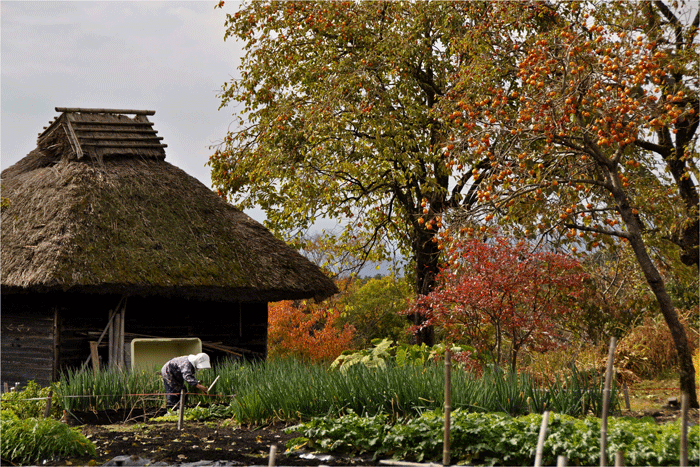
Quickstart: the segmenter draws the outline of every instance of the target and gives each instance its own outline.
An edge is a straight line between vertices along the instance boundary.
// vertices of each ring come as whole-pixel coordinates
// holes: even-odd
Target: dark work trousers
[[[184,387],[176,384],[170,385],[164,377],[163,382],[166,395],[166,406],[170,409],[175,408],[179,408],[180,399],[180,395],[182,388]],[[185,394],[185,399],[182,403],[187,403],[187,394]]]

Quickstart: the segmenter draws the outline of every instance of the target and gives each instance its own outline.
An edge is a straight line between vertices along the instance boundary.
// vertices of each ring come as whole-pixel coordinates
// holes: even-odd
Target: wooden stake
[[[620,450],[619,449],[616,453],[615,458],[615,467],[623,467],[625,466],[624,455],[624,451]]]
[[[271,445],[270,448],[270,452],[269,457],[268,466],[271,467],[275,466],[275,462],[277,446],[275,445]]]
[[[48,418],[50,416],[51,410],[52,398],[53,392],[51,388],[50,390],[47,399],[47,401],[44,413],[44,418]]]
[[[184,387],[181,391],[179,405],[178,426],[178,430],[182,430],[184,415],[184,405],[185,395],[185,391]]]
[[[630,411],[631,409],[629,395],[628,387],[626,383],[627,382],[623,382],[623,391],[625,404],[626,410]]]
[[[601,428],[600,451],[600,467],[606,467],[607,463],[606,451],[607,447],[607,420],[609,408],[611,387],[612,383],[613,368],[614,356],[616,344],[616,337],[612,337],[610,342],[607,366],[605,377],[605,382],[603,396],[603,405],[601,417]]]
[[[550,411],[544,411],[543,416],[539,433],[537,446],[536,449],[536,454],[534,466],[537,467],[542,467],[543,448],[546,437],[547,430]]]
[[[451,419],[451,357],[449,348],[446,348],[445,353],[445,392],[444,399],[445,397],[444,416],[444,432],[443,455],[442,465],[445,466],[450,464],[450,441]]]
[[[567,460],[566,456],[563,455],[559,455],[557,458],[557,467],[567,467]]]
[[[689,400],[688,394],[684,391],[681,396],[681,431],[680,454],[680,463],[681,467],[688,467],[688,422]]]

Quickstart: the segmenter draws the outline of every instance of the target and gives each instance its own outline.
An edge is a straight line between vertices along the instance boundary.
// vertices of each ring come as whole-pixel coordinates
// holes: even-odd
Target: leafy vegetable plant
[[[287,445],[290,450],[305,447],[324,452],[351,454],[374,452],[376,457],[384,456],[404,460],[422,462],[438,462],[442,460],[442,446],[444,419],[441,411],[433,411],[391,425],[380,417],[363,418],[353,414],[333,419],[318,419],[290,428],[303,434],[303,438],[296,438]],[[451,415],[451,462],[455,464],[486,465],[532,465],[542,416],[538,414],[513,417],[503,413],[471,413],[457,409]],[[652,419],[612,418],[609,423],[607,456],[612,459],[618,450],[624,450],[626,465],[674,465],[679,463],[680,422],[659,425]],[[543,455],[543,464],[554,465],[558,455],[566,455],[569,465],[599,465],[600,419],[593,417],[581,419],[559,414],[551,415]],[[700,460],[700,427],[694,426],[689,429],[689,461],[696,465]]]

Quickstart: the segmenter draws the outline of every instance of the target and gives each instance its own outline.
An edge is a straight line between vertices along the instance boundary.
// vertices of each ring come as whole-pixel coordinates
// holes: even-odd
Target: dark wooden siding
[[[127,335],[133,333],[159,337],[197,337],[205,343],[213,343],[248,350],[243,354],[246,358],[250,357],[265,358],[267,351],[267,331],[268,309],[267,303],[228,303],[131,297],[127,301],[125,331]],[[215,361],[230,356],[225,352],[205,349]],[[148,320],[143,318],[149,316]]]
[[[2,381],[11,385],[18,381],[23,384],[31,378],[44,385],[57,378],[63,369],[81,367],[90,354],[90,341],[96,341],[107,326],[110,311],[116,307],[122,297],[114,295],[64,294],[3,295],[2,300]],[[268,309],[267,303],[224,303],[180,300],[157,297],[129,297],[126,302],[125,320],[126,348],[130,349],[130,339],[135,336],[172,337],[198,337],[205,343],[211,343],[246,350],[242,353],[245,358],[265,358],[267,353],[267,331]],[[206,348],[214,363],[231,357],[231,353]],[[104,336],[99,352],[102,365],[106,363],[108,335]]]
[[[2,297],[1,328],[2,332],[1,345],[2,382],[12,386],[19,381],[23,386],[28,380],[33,380],[42,385],[48,385],[55,377],[56,371],[54,363],[55,347],[55,309],[48,303],[26,296],[21,299],[14,297]]]

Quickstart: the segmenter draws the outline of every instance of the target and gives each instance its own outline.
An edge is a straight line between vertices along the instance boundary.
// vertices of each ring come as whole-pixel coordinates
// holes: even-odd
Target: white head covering
[[[210,360],[209,356],[205,353],[200,353],[195,355],[189,355],[188,360],[194,365],[196,369],[202,369],[211,368],[210,364]]]

